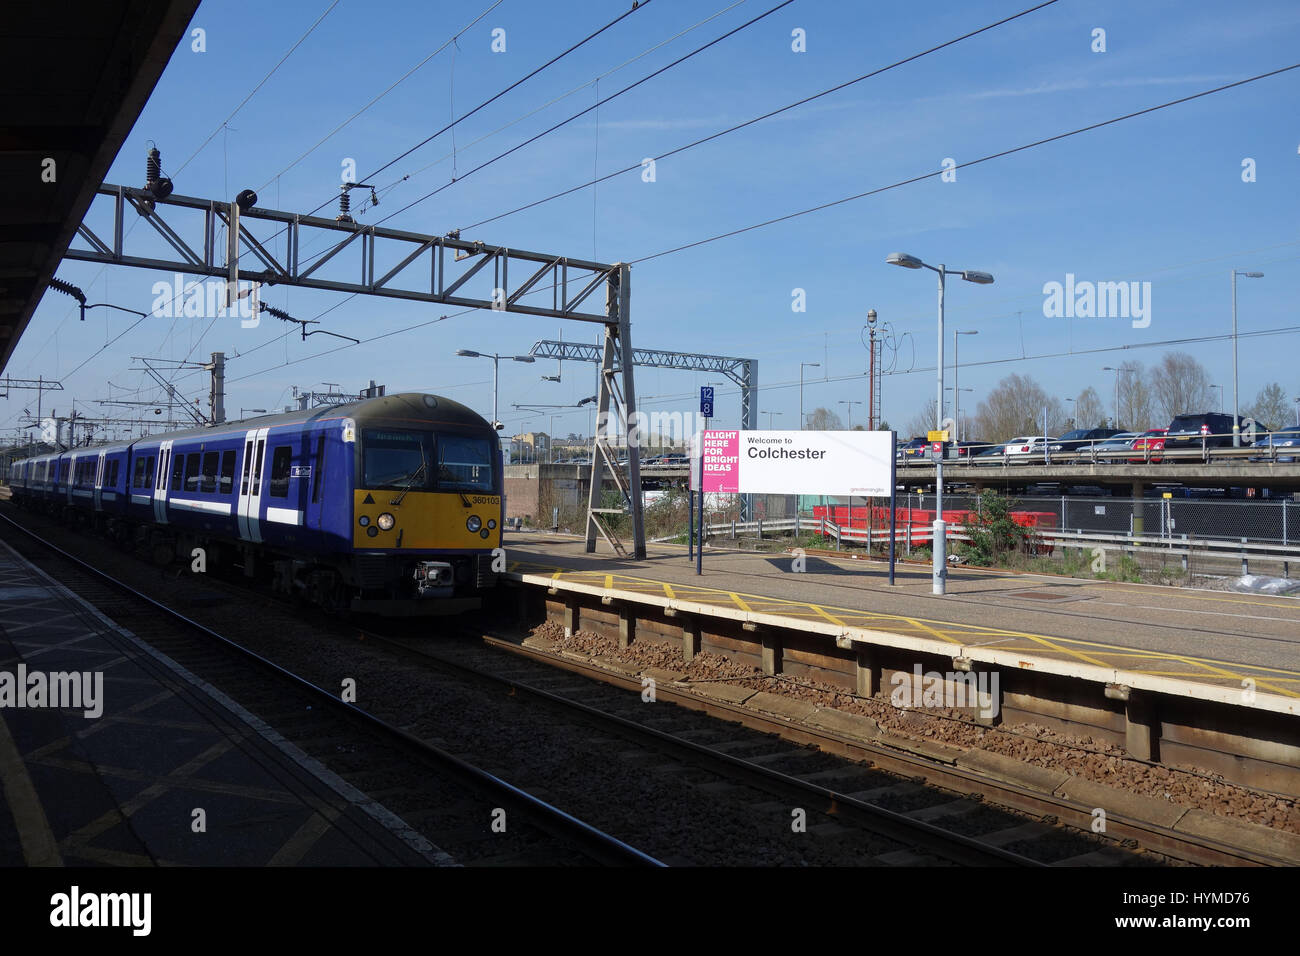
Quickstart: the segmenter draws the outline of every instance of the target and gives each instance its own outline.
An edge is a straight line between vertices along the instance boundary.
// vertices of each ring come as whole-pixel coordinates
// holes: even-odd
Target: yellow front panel
[[[413,491],[403,494],[397,491],[356,489],[354,493],[354,505],[352,521],[354,547],[359,549],[448,550],[491,549],[499,547],[501,540],[500,516],[502,499],[496,495],[420,492]],[[474,514],[481,520],[481,529],[488,530],[488,537],[468,530],[467,521]],[[384,513],[392,515],[395,523],[390,531],[379,530],[378,519]],[[362,526],[360,518],[368,517],[368,526]],[[391,504],[401,494],[400,504]],[[376,529],[376,535],[368,534],[370,528]]]

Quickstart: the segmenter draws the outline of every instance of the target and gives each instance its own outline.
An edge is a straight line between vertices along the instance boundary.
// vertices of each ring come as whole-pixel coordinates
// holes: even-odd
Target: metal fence
[[[1300,547],[1300,501],[1292,499],[1141,498],[1057,496],[1020,496],[1011,498],[1011,510],[1051,514],[1056,521],[1048,526],[1064,532],[1096,532],[1176,539],[1186,537],[1275,544]],[[980,499],[974,495],[943,495],[943,511],[980,511]],[[897,496],[899,508],[935,509],[935,495],[914,493]]]

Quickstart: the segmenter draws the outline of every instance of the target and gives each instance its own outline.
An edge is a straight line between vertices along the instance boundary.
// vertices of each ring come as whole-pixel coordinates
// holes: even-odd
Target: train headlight
[[[361,515],[358,520],[360,526],[365,527],[370,526],[370,518],[366,515]]]
[[[490,534],[489,529],[483,528],[479,533],[481,538],[485,539],[489,538]]]
[[[496,529],[496,523],[495,519],[490,519],[487,523],[488,529]]]
[[[476,515],[472,515],[467,519],[466,526],[470,532],[477,533],[482,526],[482,521],[480,517]]]
[[[368,527],[366,532],[368,536],[373,537],[377,536],[379,532],[377,527],[372,526]]]
[[[380,514],[376,520],[379,529],[385,531],[391,530],[394,526],[395,520],[394,516],[390,513],[385,512]]]

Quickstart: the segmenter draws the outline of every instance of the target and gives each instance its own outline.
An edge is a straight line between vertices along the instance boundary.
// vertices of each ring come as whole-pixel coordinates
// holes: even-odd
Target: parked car
[[[946,459],[968,460],[991,447],[987,442],[963,440],[949,445],[946,454]]]
[[[1070,452],[1090,446],[1121,433],[1119,429],[1098,427],[1094,428],[1076,429],[1068,432],[1050,446],[1053,453],[1064,452]]]
[[[1265,456],[1251,456],[1250,461],[1264,461],[1275,460],[1279,462],[1295,462],[1300,459],[1300,425],[1276,430],[1272,432],[1264,438],[1253,443],[1252,448],[1259,449],[1264,449],[1272,453]],[[1288,453],[1284,455],[1274,449],[1289,449]]]
[[[1165,439],[1164,451],[1191,450],[1201,450],[1204,433],[1204,447],[1211,448],[1232,447],[1233,415],[1217,413],[1179,414],[1169,425]]]
[[[973,465],[995,465],[1004,464],[1006,443],[999,443],[985,448],[981,451],[976,451],[971,460]]]
[[[1014,460],[1026,459],[1031,456],[1042,456],[1047,448],[1057,441],[1057,438],[1050,436],[1022,436],[1012,438],[1006,443],[1005,454]]]
[[[1130,450],[1133,442],[1139,437],[1139,433],[1131,432],[1120,432],[1096,443],[1092,448],[1098,453],[1107,453],[1112,454]],[[1113,458],[1104,458],[1103,460],[1116,460]]]
[[[1162,461],[1162,455],[1158,454],[1164,448],[1168,428],[1153,428],[1146,431],[1133,440],[1131,447],[1133,451],[1139,451],[1144,453],[1142,457],[1128,458],[1129,463],[1158,463]]]
[[[905,442],[898,443],[896,450],[896,458],[904,460],[914,460],[924,458],[928,453],[929,443],[925,438],[915,437]]]

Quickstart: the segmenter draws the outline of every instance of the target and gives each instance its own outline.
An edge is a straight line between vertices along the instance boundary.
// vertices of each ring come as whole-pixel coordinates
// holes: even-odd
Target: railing
[[[1123,464],[1158,464],[1166,462],[1198,462],[1204,464],[1214,461],[1226,463],[1252,459],[1277,464],[1279,458],[1287,458],[1295,462],[1300,461],[1300,446],[1279,446],[1271,442],[1267,446],[1217,447],[1210,441],[1232,440],[1230,433],[1200,435],[1192,437],[1193,448],[1149,448],[1149,443],[1167,441],[1157,436],[1148,440],[1148,447],[1138,448],[1133,447],[1099,451],[1097,441],[1073,450],[1053,451],[1046,445],[1027,453],[980,454],[999,445],[976,445],[958,452],[949,447],[944,458],[945,468],[1029,465],[1118,463]],[[897,463],[900,468],[929,467],[935,464],[928,454],[898,456]]]
[[[1126,554],[1158,554],[1180,558],[1183,571],[1188,569],[1190,559],[1196,557],[1224,557],[1240,560],[1241,575],[1249,574],[1250,561],[1281,563],[1283,577],[1289,577],[1291,562],[1300,563],[1300,547],[1252,542],[1246,538],[1220,538],[1165,535],[1141,535],[1032,530],[1031,538],[1041,546],[1078,548],[1091,551],[1120,552]],[[767,532],[794,531],[796,535],[806,532],[834,539],[837,551],[843,542],[858,543],[869,549],[876,544],[888,545],[889,528],[852,528],[839,525],[828,517],[728,522],[705,525],[709,534],[727,533],[734,538],[741,532],[754,532],[760,539]],[[933,526],[909,524],[895,528],[895,542],[905,555],[912,549],[931,546]],[[963,525],[949,525],[944,533],[947,541],[970,541]]]

